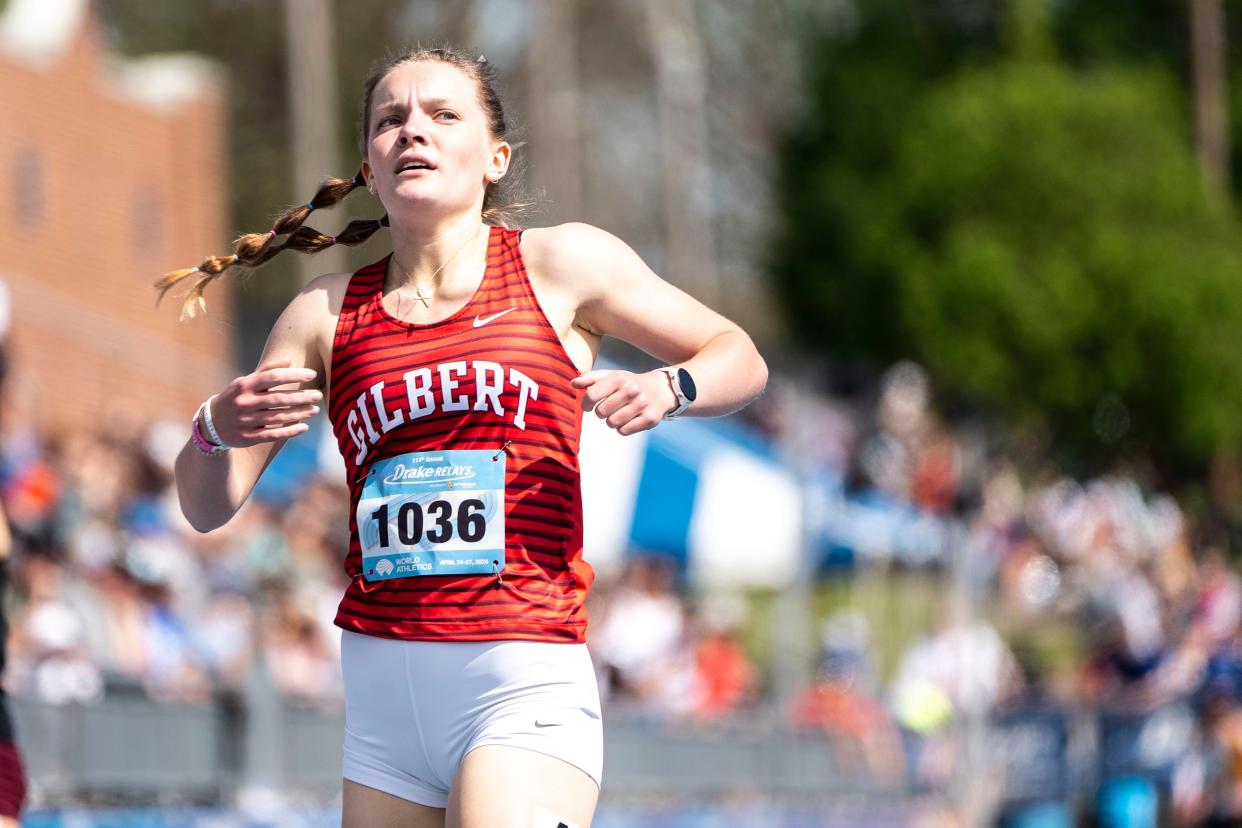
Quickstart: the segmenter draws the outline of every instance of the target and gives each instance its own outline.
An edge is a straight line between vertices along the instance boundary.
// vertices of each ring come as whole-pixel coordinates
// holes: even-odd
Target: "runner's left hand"
[[[677,403],[666,375],[659,370],[641,374],[620,370],[596,370],[584,373],[572,380],[571,385],[577,389],[586,389],[582,402],[583,411],[592,411],[620,434],[629,435],[653,428]]]

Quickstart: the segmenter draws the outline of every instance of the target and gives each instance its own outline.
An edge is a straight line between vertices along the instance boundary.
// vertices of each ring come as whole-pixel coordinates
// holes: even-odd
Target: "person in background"
[[[25,801],[26,781],[22,759],[16,744],[13,725],[3,687],[0,685],[0,828],[16,828]],[[8,561],[12,545],[12,536],[4,508],[0,508],[0,675],[3,675],[8,629],[4,611],[8,582]]]

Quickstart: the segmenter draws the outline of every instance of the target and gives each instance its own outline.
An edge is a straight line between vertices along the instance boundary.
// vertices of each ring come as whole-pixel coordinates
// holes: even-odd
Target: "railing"
[[[249,787],[324,793],[340,790],[343,718],[277,703],[249,718],[237,700],[224,697],[210,704],[157,704],[141,698],[121,697],[86,706],[52,706],[23,699],[10,699],[30,781],[39,801],[52,803],[97,798],[113,801],[231,801],[240,790]],[[623,797],[668,793],[699,797],[740,790],[761,791],[780,796],[822,796],[836,792],[859,796],[884,790],[860,771],[837,762],[829,739],[818,734],[775,729],[758,721],[677,726],[624,719],[605,721],[605,773],[609,792]]]
[[[137,696],[110,697],[90,706],[51,706],[23,699],[11,699],[20,744],[26,760],[33,802],[42,806],[85,801],[120,803],[235,803],[248,790],[270,790],[328,801],[340,792],[342,717],[288,706],[269,694],[247,694],[246,698],[224,696],[207,705],[157,704]],[[878,781],[856,764],[841,760],[828,737],[815,732],[791,731],[771,721],[753,720],[691,725],[612,716],[605,721],[605,801],[616,802],[664,797],[711,802],[726,794],[753,793],[779,801],[906,803],[930,793],[909,775],[899,780]],[[976,784],[997,794],[984,808],[992,813],[1053,805],[1069,814],[1109,780],[1141,779],[1153,795],[1166,795],[1173,766],[1196,740],[1197,723],[1187,706],[1176,704],[1139,715],[1089,712],[1073,717],[1058,709],[1032,709],[994,718],[987,728],[979,763],[961,768],[933,798],[961,801],[959,784]]]

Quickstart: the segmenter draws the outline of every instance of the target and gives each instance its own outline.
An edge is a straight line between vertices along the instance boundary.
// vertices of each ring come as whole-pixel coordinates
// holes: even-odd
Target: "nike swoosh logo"
[[[471,325],[476,328],[487,324],[501,316],[502,316],[516,309],[517,308],[510,308],[485,317],[481,316],[476,316]]]
[[[555,726],[559,726],[563,724],[562,722],[541,722],[537,720],[534,722],[536,728],[542,728]]]

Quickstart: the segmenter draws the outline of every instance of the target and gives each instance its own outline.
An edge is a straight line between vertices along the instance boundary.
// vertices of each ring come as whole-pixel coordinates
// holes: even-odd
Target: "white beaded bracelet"
[[[210,406],[216,397],[216,395],[214,395],[204,402],[200,408],[204,423],[206,426],[210,440],[216,445],[225,450],[229,450],[235,447],[227,444],[221,439],[214,425],[211,415]]]

